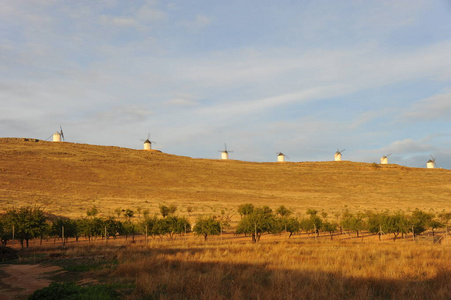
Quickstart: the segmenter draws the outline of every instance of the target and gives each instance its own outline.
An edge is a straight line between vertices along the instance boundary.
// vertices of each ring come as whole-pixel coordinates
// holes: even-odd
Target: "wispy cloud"
[[[180,21],[180,25],[185,28],[190,32],[196,32],[206,27],[211,23],[213,22],[214,18],[203,15],[196,15],[194,19],[190,20]]]
[[[403,118],[408,120],[417,122],[420,121],[437,121],[442,120],[447,121],[451,123],[451,93],[445,93],[432,96],[421,100],[414,103],[412,107],[402,114]]]

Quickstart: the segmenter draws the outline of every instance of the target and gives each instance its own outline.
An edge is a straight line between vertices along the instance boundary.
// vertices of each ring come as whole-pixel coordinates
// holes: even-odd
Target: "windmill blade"
[[[47,141],[54,136],[52,135],[54,134],[50,135],[47,139],[44,140]]]
[[[339,152],[343,152],[347,149],[344,149]]]
[[[63,141],[65,141],[64,135],[61,125],[60,126],[60,134]]]
[[[150,140],[150,133],[148,133],[148,135],[147,139]]]

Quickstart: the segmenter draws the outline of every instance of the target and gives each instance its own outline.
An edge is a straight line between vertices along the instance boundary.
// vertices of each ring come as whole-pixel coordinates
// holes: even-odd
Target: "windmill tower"
[[[435,162],[436,159],[435,158],[431,156],[431,159],[429,160],[428,161],[426,165],[427,165],[427,168],[435,168],[436,165]]]
[[[156,143],[155,141],[150,141],[150,134],[149,132],[147,139],[145,140],[140,139],[142,140],[140,141],[144,141],[143,150],[149,151],[152,150],[152,143],[153,143],[157,144]]]
[[[388,156],[392,155],[390,154],[386,155],[384,155],[382,156],[380,162],[381,160],[381,164],[388,164]]]
[[[224,150],[219,150],[220,153],[221,151],[221,159],[226,160],[228,159],[228,153],[232,153],[234,151],[227,150],[227,146],[228,145],[224,144],[225,147]]]
[[[347,149],[339,150],[337,147],[337,151],[334,155],[334,160],[337,161],[342,161],[342,152],[343,152]]]
[[[276,152],[277,155],[278,153],[277,158],[277,162],[285,162],[285,158],[287,158],[289,157],[284,154],[285,153],[280,152]]]
[[[56,131],[53,135],[53,142],[61,142],[61,140],[65,141],[64,136],[64,135],[61,125],[60,127],[60,131]]]

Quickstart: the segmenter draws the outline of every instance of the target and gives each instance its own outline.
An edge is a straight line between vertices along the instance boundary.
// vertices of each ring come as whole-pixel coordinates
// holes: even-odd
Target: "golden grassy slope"
[[[345,161],[339,162],[263,163],[199,159],[171,155],[154,151],[149,152],[124,148],[68,143],[58,143],[20,139],[2,138],[0,142],[0,211],[10,205],[38,205],[44,208],[47,212],[69,216],[83,216],[88,207],[96,205],[104,215],[113,214],[116,207],[135,209],[139,207],[156,212],[159,204],[177,204],[182,215],[190,205],[196,214],[219,213],[222,208],[235,209],[239,204],[250,202],[256,205],[268,205],[275,208],[283,204],[302,214],[308,208],[314,208],[332,213],[348,208],[352,211],[368,209],[419,209],[451,210],[451,170],[409,168],[396,165],[386,165],[376,168],[371,164]]]

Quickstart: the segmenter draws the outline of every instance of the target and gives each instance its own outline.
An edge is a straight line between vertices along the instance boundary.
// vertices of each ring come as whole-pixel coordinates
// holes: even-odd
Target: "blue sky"
[[[62,125],[68,141],[142,149],[142,140],[150,133],[156,148],[168,153],[199,158],[218,158],[225,142],[232,151],[230,158],[253,161],[275,161],[278,150],[286,153],[292,161],[331,161],[337,148],[346,149],[342,159],[377,163],[382,155],[392,153],[390,163],[423,168],[432,154],[440,167],[451,169],[451,3],[445,0],[355,1],[130,1],[109,0],[89,1],[19,1],[0,0],[0,137],[47,138]]]

